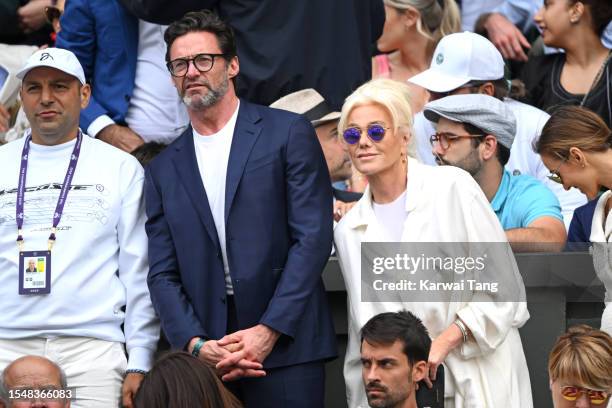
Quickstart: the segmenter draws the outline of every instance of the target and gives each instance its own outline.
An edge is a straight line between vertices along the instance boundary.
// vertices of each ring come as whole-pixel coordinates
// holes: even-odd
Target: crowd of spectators
[[[532,388],[519,330],[529,320],[529,303],[513,253],[589,250],[597,277],[606,289],[600,330],[578,325],[561,334],[550,354],[548,372],[554,408],[612,405],[612,81],[612,5],[609,0],[297,0],[0,0],[0,305],[0,407],[36,406],[89,408],[128,407],[323,407],[325,394],[325,363],[337,357],[336,337],[321,274],[330,255],[337,256],[347,291],[348,341],[343,370],[348,407],[533,407]],[[493,243],[495,251],[479,277],[491,272],[503,290],[469,289],[451,277],[452,295],[422,299],[410,292],[366,291],[364,266],[389,244],[435,243],[436,254],[458,256],[451,244],[464,243],[473,256],[479,243]],[[158,357],[159,336],[174,350]],[[449,279],[440,265],[435,276]]]

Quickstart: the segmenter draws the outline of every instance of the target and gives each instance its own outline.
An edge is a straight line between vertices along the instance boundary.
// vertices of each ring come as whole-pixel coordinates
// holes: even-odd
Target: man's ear
[[[81,103],[81,108],[83,109],[87,107],[88,106],[91,94],[91,89],[90,85],[86,83],[86,84],[82,85],[80,89]]]
[[[423,360],[415,363],[412,367],[412,380],[415,384],[416,383],[420,381],[423,380],[428,373],[428,369],[427,362]]]
[[[479,147],[481,150],[481,155],[482,159],[486,161],[491,159],[492,157],[496,156],[496,151],[498,147],[498,143],[496,137],[491,135],[486,135],[484,140]]]
[[[483,94],[490,96],[494,96],[495,92],[495,87],[492,82],[487,82],[478,87],[478,93]]]
[[[238,75],[239,71],[239,61],[238,56],[234,56],[228,63],[228,75],[230,79],[235,77]]]

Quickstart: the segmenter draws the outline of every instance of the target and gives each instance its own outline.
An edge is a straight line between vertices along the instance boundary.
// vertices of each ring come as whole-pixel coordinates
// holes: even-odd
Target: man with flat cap
[[[314,128],[325,158],[332,183],[344,182],[352,176],[352,167],[346,146],[339,138],[337,127],[340,116],[340,112],[332,110],[326,100],[316,90],[309,88],[286,95],[270,105],[271,108],[281,109],[300,114],[308,118]],[[353,204],[361,198],[362,193],[352,192],[333,187],[334,200],[334,217],[339,218],[351,208]]]
[[[83,134],[79,128],[79,111],[87,105],[91,92],[75,54],[63,49],[47,48],[34,53],[17,76],[22,82],[20,93],[23,108],[31,126],[24,137],[0,147],[0,160],[3,170],[0,174],[0,297],[3,303],[3,317],[0,321],[0,370],[23,355],[37,355],[60,361],[76,396],[73,407],[100,408],[117,407],[121,401],[128,408],[146,370],[150,369],[159,334],[159,324],[152,306],[146,283],[147,267],[147,247],[143,195],[144,171],[135,158],[105,143]],[[44,269],[35,274],[24,272],[29,258],[37,258]]]
[[[559,202],[553,193],[539,181],[529,175],[512,175],[504,167],[508,160],[516,130],[516,120],[510,109],[501,101],[494,97],[482,94],[451,95],[428,103],[425,107],[424,114],[427,119],[437,124],[437,132],[429,139],[438,164],[456,166],[471,174],[491,204],[506,233],[508,240],[515,251],[560,251],[567,239]]]

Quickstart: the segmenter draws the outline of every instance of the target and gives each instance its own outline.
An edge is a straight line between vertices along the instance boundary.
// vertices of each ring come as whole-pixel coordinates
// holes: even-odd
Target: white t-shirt
[[[185,107],[172,84],[164,59],[166,47],[163,37],[166,26],[149,23],[139,20],[139,39],[134,88],[126,116],[126,121],[129,127],[147,142],[153,141],[168,144],[182,134],[189,124],[189,118]]]
[[[159,334],[159,323],[151,302],[146,280],[148,271],[143,190],[144,171],[134,157],[104,142],[84,136],[80,155],[56,235],[57,239],[51,253],[51,293],[46,295],[18,295],[19,256],[16,243],[17,229],[15,218],[15,206],[23,138],[0,147],[0,257],[0,298],[2,302],[2,317],[0,321],[0,339],[17,339],[34,337],[80,336],[125,343],[129,354],[128,368],[148,370],[152,365]],[[24,208],[23,238],[25,251],[46,250],[54,211],[75,142],[71,141],[59,145],[45,146],[31,143],[28,162]]]
[[[234,293],[227,259],[225,225],[225,199],[227,168],[239,107],[239,102],[236,110],[230,119],[219,132],[209,135],[199,135],[194,128],[193,133],[197,162],[208,200],[209,205],[215,224],[222,253],[226,284],[226,293],[230,295]]]
[[[400,196],[390,203],[378,204],[373,201],[372,202],[374,213],[378,221],[383,227],[385,231],[393,242],[400,242],[405,221],[407,216],[406,209],[406,190]]]
[[[516,135],[511,150],[509,160],[505,167],[513,175],[528,174],[543,182],[557,197],[561,205],[565,224],[568,229],[576,207],[586,204],[587,199],[576,187],[566,191],[561,184],[555,183],[547,178],[550,173],[543,163],[540,157],[532,148],[532,144],[539,136],[550,115],[539,109],[506,97],[504,101],[506,105],[514,114],[516,118]],[[414,116],[414,129],[418,153],[422,162],[431,165],[436,165],[429,138],[435,131],[434,124],[428,121],[421,111]]]

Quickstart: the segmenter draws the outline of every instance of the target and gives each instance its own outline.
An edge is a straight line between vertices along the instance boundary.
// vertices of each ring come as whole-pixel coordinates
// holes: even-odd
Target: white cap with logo
[[[504,61],[502,56],[492,43],[481,35],[465,31],[467,32],[450,34],[442,38],[435,49],[429,69],[409,79],[408,81],[434,92],[441,93],[452,91],[471,81],[478,80],[497,80],[504,77]]]
[[[48,67],[57,69],[75,77],[83,84],[86,83],[83,69],[77,57],[70,51],[58,48],[45,48],[37,51],[29,57],[25,65],[16,75],[16,77],[22,80],[30,70],[39,67]]]

